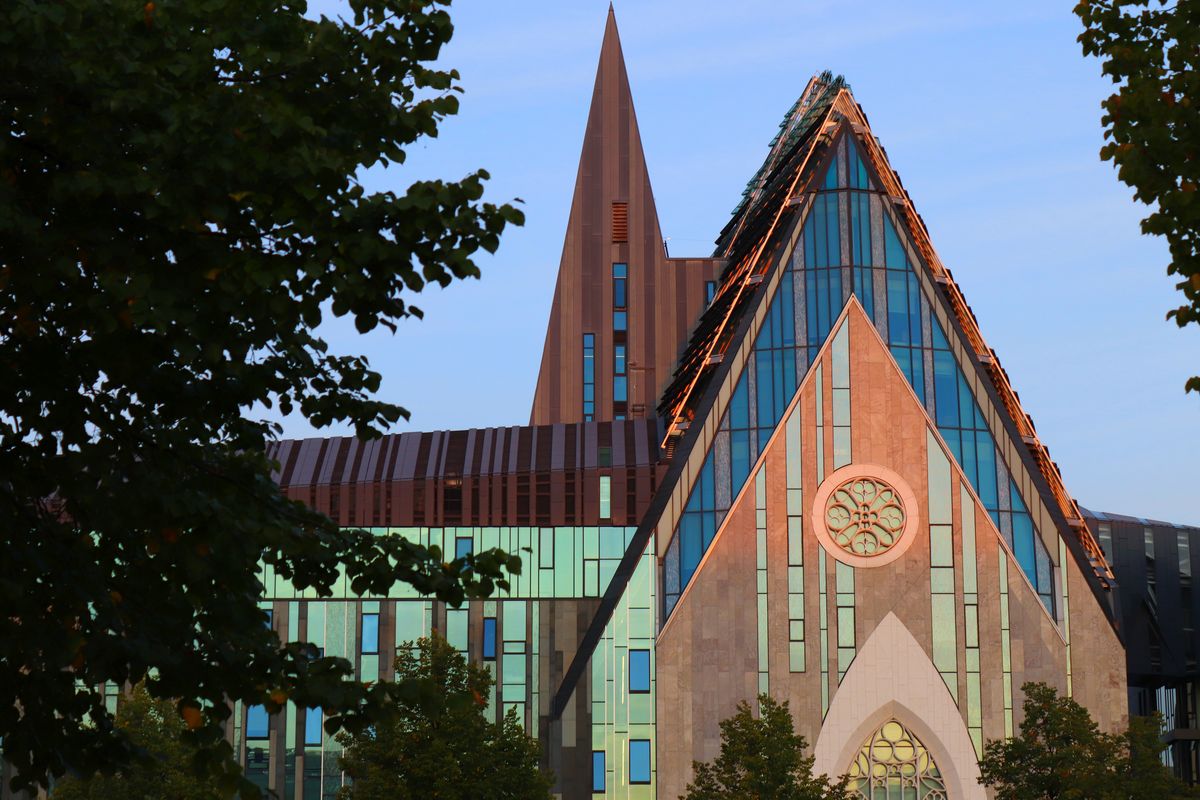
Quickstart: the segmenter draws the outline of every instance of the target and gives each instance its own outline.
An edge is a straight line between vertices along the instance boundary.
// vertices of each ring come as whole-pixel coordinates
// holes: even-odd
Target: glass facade
[[[322,655],[346,658],[355,666],[357,679],[374,681],[385,677],[395,652],[436,628],[456,648],[489,668],[497,680],[486,713],[495,718],[514,708],[530,734],[537,736],[539,715],[545,715],[553,688],[543,678],[541,643],[554,619],[546,617],[555,606],[541,601],[593,601],[604,593],[636,530],[633,526],[392,528],[375,530],[396,533],[417,543],[459,555],[493,547],[520,553],[525,567],[509,592],[498,592],[491,600],[469,601],[457,609],[416,595],[407,585],[399,585],[385,598],[358,598],[343,578],[330,599],[299,592],[268,569],[262,572],[267,595],[262,605],[279,627],[281,640],[311,642]],[[655,735],[654,652],[656,592],[653,553],[648,547],[589,667],[592,758],[591,788],[596,795],[627,800],[651,800],[656,789],[651,754]],[[263,789],[268,789],[282,759],[285,795],[303,800],[330,800],[345,783],[338,761],[340,746],[323,732],[321,710],[289,706],[274,717],[261,705],[239,708],[235,739],[244,745],[247,776]],[[584,612],[570,610],[571,619]],[[273,739],[272,730],[285,734]]]
[[[784,256],[785,264],[748,360],[737,377],[729,403],[681,515],[663,565],[664,622],[674,608],[768,440],[851,293],[857,297],[999,529],[1018,556],[1018,562],[1051,614],[1055,615],[1054,563],[1000,454],[969,381],[917,275],[925,270],[904,230],[893,219],[890,199],[877,189],[852,137],[842,138],[814,196],[794,251]]]

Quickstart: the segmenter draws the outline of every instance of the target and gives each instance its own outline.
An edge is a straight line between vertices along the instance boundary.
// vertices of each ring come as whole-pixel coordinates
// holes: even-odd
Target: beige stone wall
[[[930,430],[937,431],[856,301],[848,310],[851,387],[851,464],[878,464],[896,473],[916,494],[920,523],[906,535],[917,537],[900,558],[883,566],[854,569],[855,643],[860,654],[885,619],[903,631],[912,647],[904,653],[905,663],[889,665],[885,650],[877,649],[870,663],[855,658],[845,678],[855,685],[876,687],[872,695],[915,717],[902,721],[928,733],[935,759],[956,759],[944,767],[959,778],[972,775],[975,765],[962,763],[967,725],[966,619],[963,595],[963,513],[974,520],[977,586],[982,735],[985,741],[1005,736],[1004,682],[1010,680],[1014,725],[1020,724],[1021,684],[1036,679],[1066,691],[1067,645],[1062,632],[1020,570],[985,509],[967,492],[971,507],[960,508],[964,479],[950,455],[953,534],[957,673],[952,675],[957,701],[934,667],[928,492]],[[686,788],[693,760],[710,760],[719,750],[718,722],[758,692],[754,492],[746,491],[730,513],[658,642],[658,773],[660,796],[674,798]],[[821,691],[819,548],[809,507],[819,486],[817,457],[824,458],[824,475],[833,472],[831,373],[829,349],[819,356],[823,383],[824,449],[818,453],[815,368],[805,379],[788,414],[800,414],[804,506],[805,672],[789,671],[786,449],[797,446],[784,435],[786,416],[755,470],[766,468],[769,682],[772,696],[789,701],[798,730],[828,758],[844,759],[858,745],[832,739],[861,733],[841,719],[837,733],[827,731]],[[1126,698],[1120,644],[1074,561],[1065,565],[1069,582],[1074,694],[1107,729],[1123,723]],[[828,662],[827,676],[831,708],[859,708],[864,700],[840,697],[837,669],[836,561],[826,555]],[[1000,557],[1007,559],[1011,675],[1005,676],[1002,662]]]

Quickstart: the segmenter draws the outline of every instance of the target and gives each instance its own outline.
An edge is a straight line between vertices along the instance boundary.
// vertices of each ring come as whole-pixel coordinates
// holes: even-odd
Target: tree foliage
[[[721,721],[721,752],[714,761],[707,763],[693,762],[694,777],[681,800],[851,800],[846,777],[833,781],[824,775],[817,777],[812,774],[814,759],[804,754],[808,744],[804,737],[795,733],[788,703],[779,703],[765,693],[758,696],[759,716],[755,716],[746,702],[741,702],[733,716]]]
[[[482,202],[483,170],[457,181],[423,180],[396,191],[367,192],[357,178],[364,168],[403,163],[406,148],[431,135],[458,107],[458,73],[431,65],[453,32],[445,0],[350,0],[352,20],[306,19],[303,0],[8,1],[0,4],[0,470],[0,653],[0,739],[22,787],[62,773],[86,774],[127,763],[135,749],[105,710],[99,684],[146,682],[151,697],[172,698],[215,765],[229,763],[221,729],[233,699],[278,710],[287,700],[327,709],[332,727],[372,725],[404,687],[363,686],[351,680],[351,664],[299,644],[281,645],[258,609],[260,560],[283,578],[327,596],[341,573],[357,593],[386,593],[400,580],[450,603],[490,593],[520,561],[495,549],[455,561],[394,536],[338,530],[330,520],[280,496],[264,449],[279,428],[253,414],[262,405],[300,414],[317,427],[342,420],[371,437],[407,412],[373,397],[381,378],[362,357],[332,352],[316,328],[327,315],[350,315],[361,332],[421,314],[408,298],[426,286],[479,275],[474,256],[495,250],[504,226],[523,221],[515,207]],[[241,781],[236,773],[221,778],[228,792]]]
[[[486,668],[470,663],[436,633],[402,649],[395,662],[397,678],[423,687],[424,691],[401,702],[395,717],[366,731],[339,734],[339,742],[346,748],[340,764],[354,782],[340,791],[341,800],[547,800],[552,780],[539,770],[539,745],[526,734],[513,708],[497,723],[483,716],[495,680]]]
[[[171,701],[153,699],[140,683],[129,695],[120,699],[115,721],[117,728],[126,734],[133,745],[142,750],[137,760],[127,765],[116,775],[96,774],[88,778],[70,777],[56,784],[50,800],[112,800],[116,798],[143,800],[219,800],[224,794],[207,781],[198,780],[191,766],[197,750],[181,740],[186,726]]]
[[[1159,800],[1200,796],[1177,780],[1159,759],[1163,746],[1159,738],[1159,719],[1152,717],[1133,718],[1126,732],[1110,735],[1100,730],[1085,708],[1069,698],[1060,697],[1053,688],[1041,683],[1028,683],[1022,686],[1024,718],[1016,737],[988,742],[981,763],[981,783],[994,789],[996,800]]]
[[[1121,180],[1135,190],[1135,197],[1153,209],[1141,224],[1144,233],[1166,237],[1171,259],[1166,272],[1179,277],[1178,289],[1185,295],[1182,304],[1166,315],[1181,327],[1200,322],[1200,159],[1200,0],[1082,0],[1074,9],[1086,28],[1079,37],[1084,53],[1102,58],[1104,72],[1118,87],[1102,104],[1106,141],[1100,157],[1113,162]],[[1187,390],[1200,392],[1200,375],[1187,380]]]

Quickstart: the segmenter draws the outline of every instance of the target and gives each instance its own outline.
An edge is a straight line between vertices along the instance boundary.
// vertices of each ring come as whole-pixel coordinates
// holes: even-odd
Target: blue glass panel
[[[903,246],[889,216],[885,214],[883,218],[884,226],[885,252],[885,264],[890,269],[905,269],[908,264]]]
[[[615,311],[613,315],[613,329],[618,332],[627,330],[627,312],[621,311]]]
[[[464,558],[473,553],[473,539],[469,536],[461,536],[455,538],[455,558],[458,559]]]
[[[996,474],[995,449],[994,442],[990,434],[985,430],[976,430],[977,451],[979,462],[979,473],[978,482],[975,487],[986,509],[994,509],[998,507]]]
[[[627,304],[626,293],[626,280],[623,278],[616,278],[613,282],[613,304],[614,308],[625,308]]]
[[[379,615],[376,613],[367,613],[362,615],[361,629],[360,650],[362,654],[377,654],[379,651]]]
[[[701,470],[699,487],[700,487],[701,508],[705,510],[711,510],[715,508],[715,485],[713,460],[710,456],[705,462]]]
[[[483,626],[482,655],[484,659],[493,660],[496,658],[496,646],[497,620],[493,617],[485,617],[483,621]]]
[[[269,716],[264,706],[260,705],[247,706],[246,739],[264,739],[268,738],[269,732]]]
[[[705,289],[706,305],[710,305],[715,297],[717,284],[716,281],[705,281]]]
[[[602,793],[606,791],[606,780],[605,751],[593,751],[592,756],[592,791],[595,793]]]
[[[836,153],[834,158],[830,160],[823,184],[823,188],[828,189],[838,189],[837,160]]]
[[[1014,484],[1010,480],[1010,491],[1013,502],[1012,524],[1013,536],[1013,550],[1018,562],[1030,581],[1036,585],[1036,574],[1035,533],[1031,517],[1027,512]]]
[[[627,263],[615,262],[612,266],[612,273],[614,278],[623,278],[627,277]]]
[[[702,530],[701,513],[685,513],[681,519],[679,534],[681,542],[681,585],[686,586],[689,582],[697,567],[702,555]]]
[[[613,390],[613,398],[615,402],[625,402],[627,399],[627,376],[619,375],[614,377]]]
[[[936,406],[937,425],[958,427],[959,423],[957,380],[957,366],[952,353],[947,350],[934,350],[933,355],[935,400]]]
[[[705,552],[715,537],[716,529],[716,515],[713,513],[706,513],[701,517],[702,531],[702,547]]]
[[[908,320],[907,285],[905,273],[894,270],[888,270],[886,276],[888,316],[888,331],[891,344],[911,345],[910,328]]]
[[[731,467],[730,465],[731,489],[730,497],[735,496],[747,478],[751,467],[750,450],[750,431],[732,431],[730,435]]]
[[[622,344],[614,344],[614,373],[618,375],[624,375],[626,372],[626,345]]]
[[[318,707],[314,708],[306,709],[305,715],[304,736],[304,746],[320,746],[322,734],[322,709]]]
[[[632,649],[628,651],[629,670],[629,693],[648,693],[651,687],[650,666],[650,653],[648,649]]]
[[[650,741],[643,739],[630,739],[629,744],[629,771],[631,784],[649,784],[651,779],[651,754]]]

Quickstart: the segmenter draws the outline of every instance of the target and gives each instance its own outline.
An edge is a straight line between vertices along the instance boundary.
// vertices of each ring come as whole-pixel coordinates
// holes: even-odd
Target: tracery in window
[[[865,742],[848,771],[852,791],[865,800],[947,800],[948,795],[945,784],[939,770],[927,748],[914,734],[894,718],[885,723]]]

